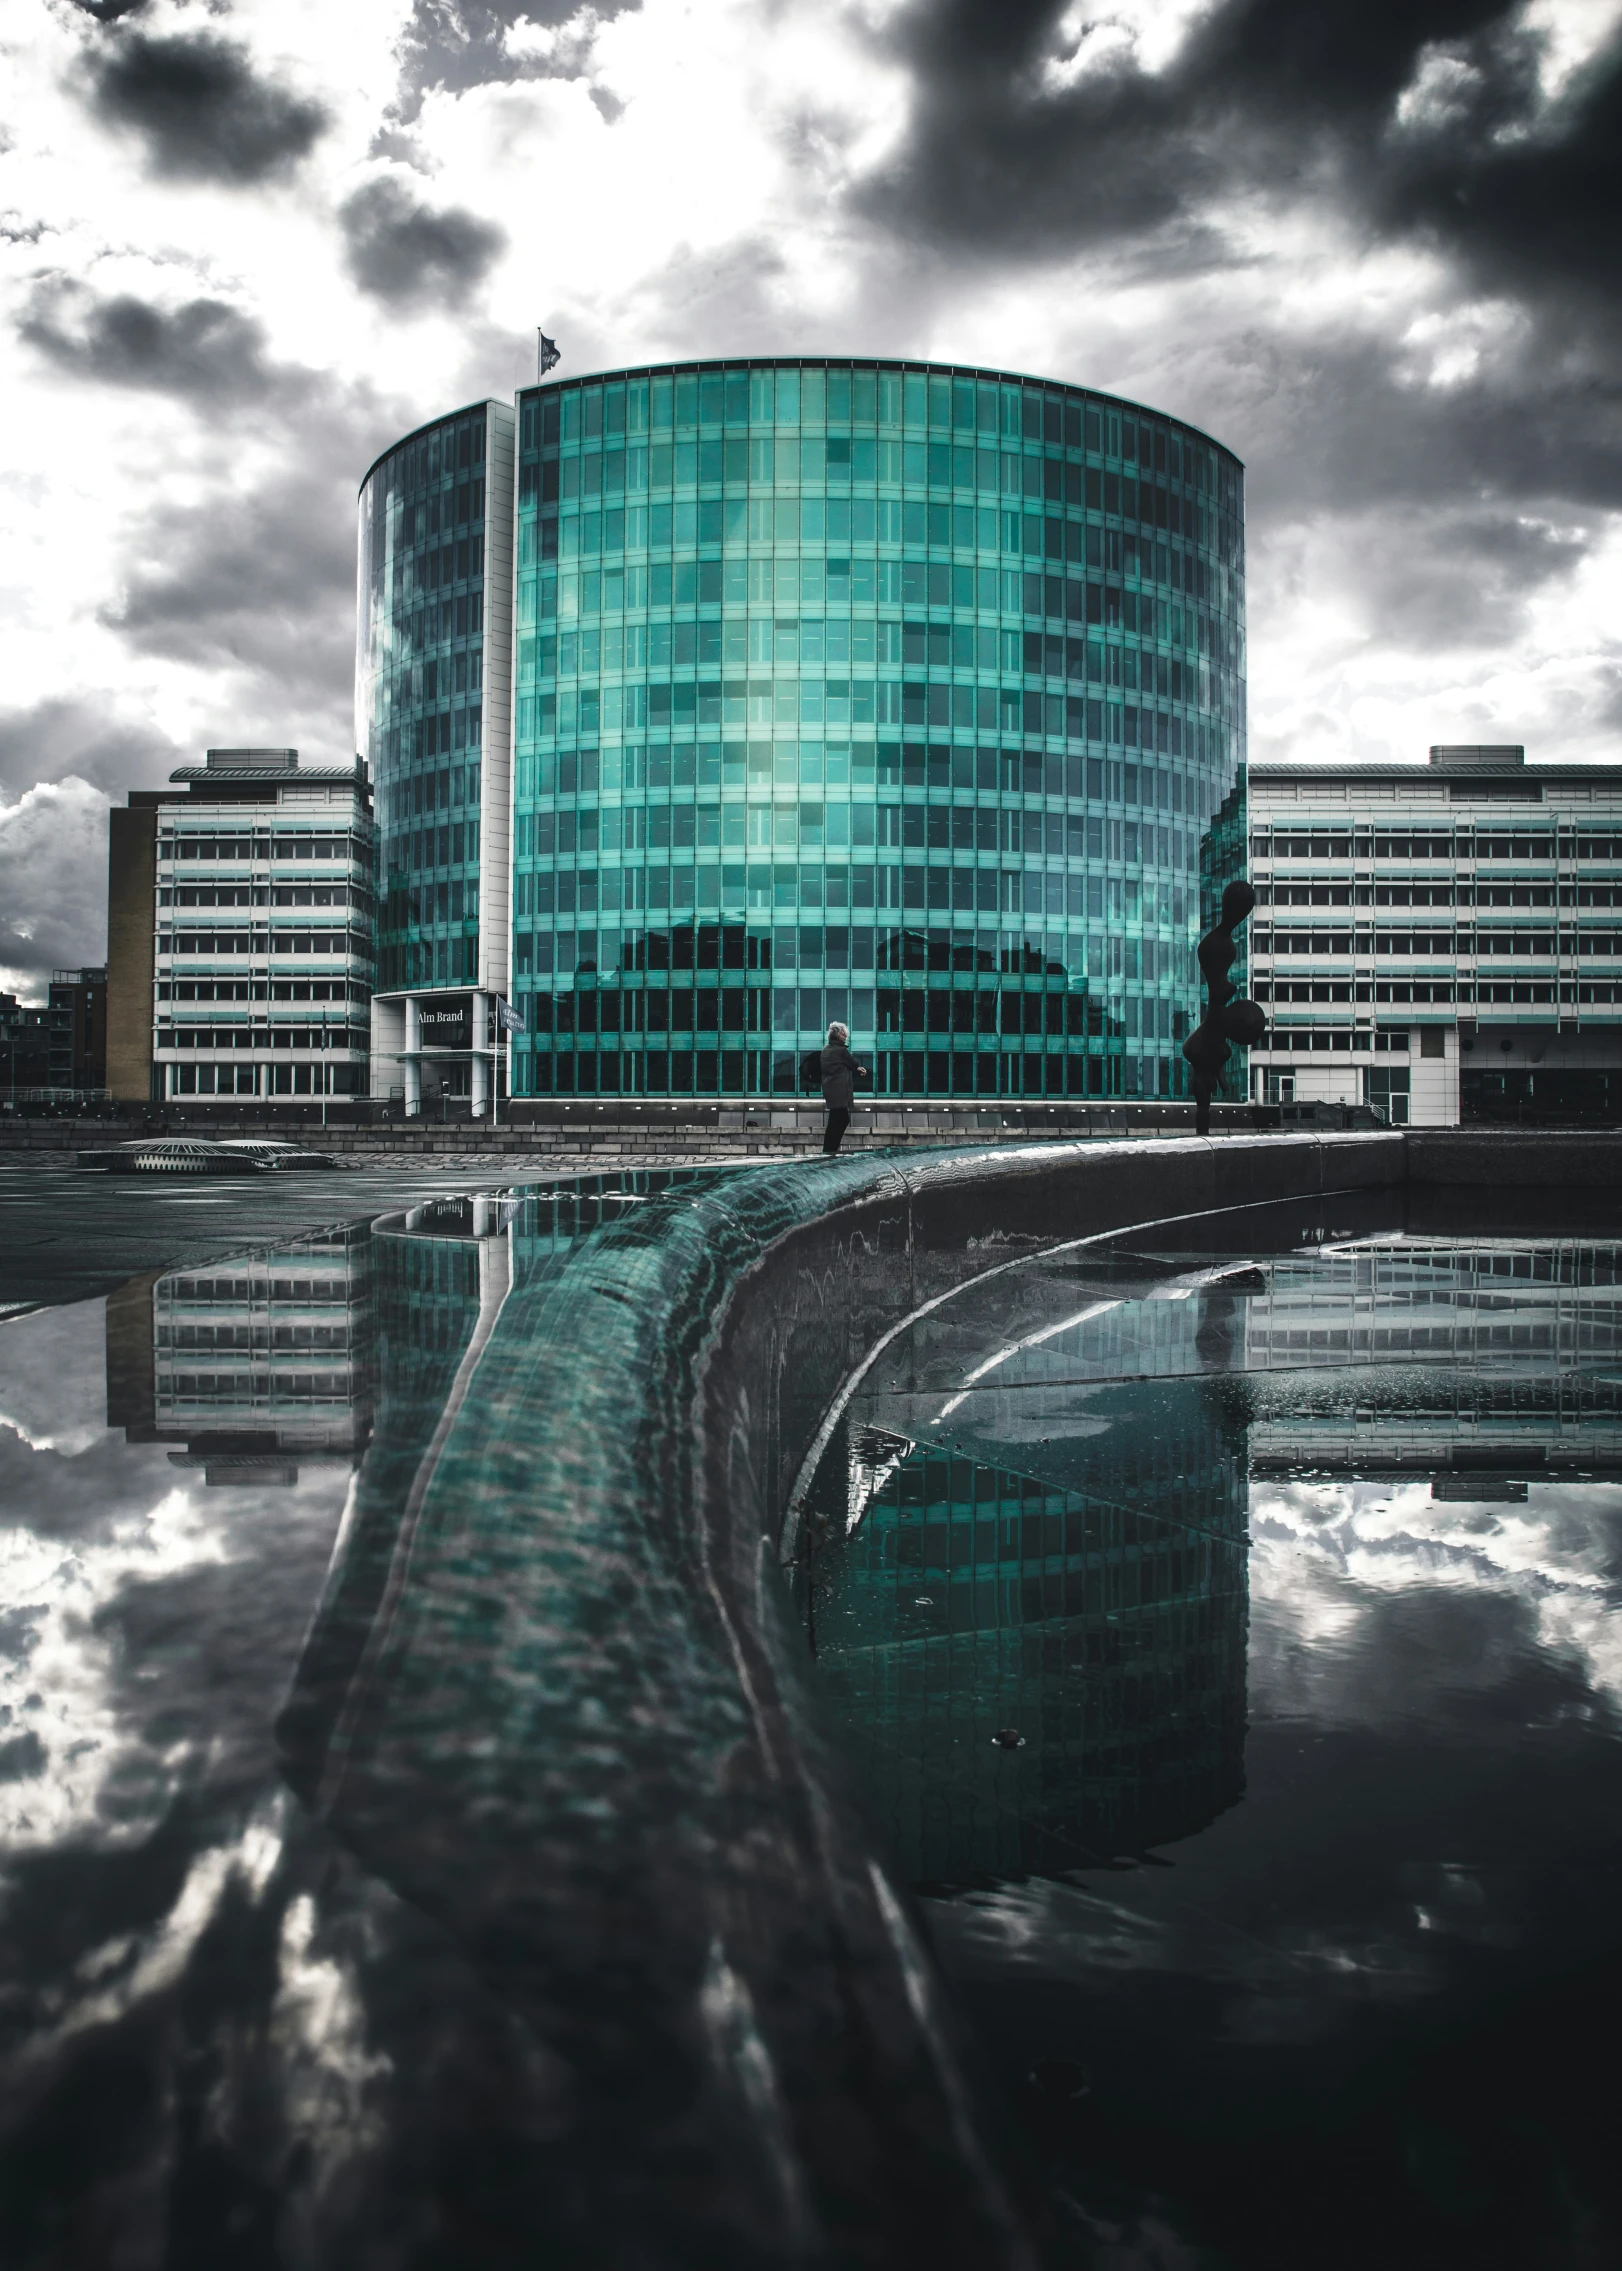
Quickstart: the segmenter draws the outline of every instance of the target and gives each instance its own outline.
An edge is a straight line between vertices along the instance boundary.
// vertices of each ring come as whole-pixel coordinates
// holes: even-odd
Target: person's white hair
[[[827,1037],[829,1044],[849,1045],[849,1027],[843,1023],[836,1021],[829,1025]]]

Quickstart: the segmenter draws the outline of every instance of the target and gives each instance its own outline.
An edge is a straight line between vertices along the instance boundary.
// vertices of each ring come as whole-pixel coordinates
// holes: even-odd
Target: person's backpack
[[[802,1086],[808,1090],[815,1090],[820,1088],[822,1077],[822,1059],[820,1050],[808,1054],[803,1061],[801,1069]]]

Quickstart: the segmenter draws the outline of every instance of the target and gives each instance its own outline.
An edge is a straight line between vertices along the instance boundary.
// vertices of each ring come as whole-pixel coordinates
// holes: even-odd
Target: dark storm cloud
[[[227,302],[203,296],[167,310],[130,293],[101,299],[83,287],[56,276],[40,281],[18,326],[21,337],[68,375],[94,383],[154,391],[201,403],[246,405],[303,382],[303,376],[271,364],[262,325]]]
[[[135,31],[115,33],[104,50],[90,57],[89,92],[92,108],[107,124],[136,133],[145,144],[152,171],[162,176],[238,186],[254,185],[287,173],[309,152],[329,121],[323,106],[258,73],[245,48],[207,33],[152,36]]]
[[[0,1743],[0,1783],[35,1778],[43,1774],[49,1762],[46,1750],[37,1734],[30,1730]]]
[[[105,793],[71,777],[52,783],[29,784],[0,805],[0,965],[24,979],[34,1000],[42,1000],[50,971],[105,959],[107,806]]]
[[[107,793],[118,793],[128,786],[158,786],[185,757],[180,747],[152,727],[124,724],[109,716],[105,706],[76,695],[59,695],[25,707],[0,712],[0,803],[9,803],[32,786],[78,778]]]
[[[267,707],[266,732],[279,715],[292,717],[274,738],[293,738],[292,718],[324,713],[328,754],[348,738],[354,655],[354,490],[364,459],[329,474],[290,466],[245,494],[219,492],[200,505],[161,504],[148,515],[134,538],[119,600],[101,618],[137,651],[208,668],[237,669],[258,682]]]
[[[36,1629],[44,1613],[42,1608],[15,1608],[0,1610],[0,1660],[23,1661],[32,1653],[36,1637]]]
[[[1367,591],[1370,628],[1386,647],[1434,652],[1507,645],[1526,632],[1528,603],[1545,587],[1569,579],[1589,549],[1584,536],[1527,516],[1516,517],[1489,509],[1466,507],[1412,516],[1387,510],[1366,540],[1380,550],[1382,569]]]
[[[1389,140],[1384,164],[1370,183],[1369,212],[1387,230],[1420,233],[1458,254],[1478,281],[1542,303],[1567,294],[1614,326],[1613,295],[1622,277],[1618,227],[1622,220],[1622,34],[1584,73],[1569,100],[1546,122],[1538,118],[1534,40],[1494,29],[1457,47],[1456,60],[1466,74],[1457,101]]]
[[[59,369],[88,384],[139,388],[165,394],[205,415],[205,435],[216,435],[222,421],[251,418],[254,440],[275,465],[246,488],[229,478],[224,460],[191,468],[209,478],[204,497],[180,503],[162,493],[126,534],[119,595],[100,618],[137,652],[242,673],[264,715],[255,730],[274,740],[296,739],[300,726],[328,753],[346,748],[353,644],[355,488],[373,454],[412,417],[365,386],[343,388],[323,373],[272,361],[260,323],[224,302],[201,298],[166,311],[132,295],[103,299],[62,277],[41,280],[20,326],[22,336]],[[25,721],[19,721],[16,782],[63,777],[50,763],[30,772]],[[127,778],[119,759],[66,767],[97,783]],[[6,781],[5,733],[0,725],[0,782]],[[65,703],[55,724],[73,723],[77,714]],[[221,721],[226,738],[243,738],[232,721]]]
[[[1404,647],[1484,648],[1524,631],[1529,601],[1572,576],[1622,502],[1622,338],[1616,290],[1622,223],[1622,30],[1550,99],[1538,80],[1544,45],[1501,0],[1371,0],[1218,0],[1163,70],[1145,70],[1124,42],[1065,86],[1048,68],[1065,50],[1063,0],[922,0],[885,33],[912,78],[911,124],[895,157],[859,195],[861,210],[926,263],[994,276],[1085,253],[1103,293],[1232,276],[1242,318],[1216,321],[1204,338],[1151,317],[1138,340],[1108,338],[1132,358],[1139,391],[1216,433],[1248,460],[1247,499],[1263,597],[1273,534],[1344,519],[1364,540],[1318,543],[1316,575],[1346,595],[1372,634]],[[1348,317],[1266,307],[1267,211],[1321,221],[1353,258],[1400,245],[1438,257],[1428,326],[1384,320],[1371,304]],[[1076,309],[1075,338],[1085,348],[1087,310]]]
[[[1195,29],[1169,68],[1151,74],[1123,51],[1064,88],[1044,84],[1044,66],[1060,52],[1064,0],[920,0],[893,35],[913,76],[916,97],[910,136],[870,198],[879,214],[1000,257],[1200,227],[1219,192],[1251,190],[1308,197],[1328,191],[1379,229],[1422,231],[1461,251],[1487,276],[1516,276],[1543,289],[1557,280],[1609,287],[1617,280],[1616,220],[1622,208],[1622,36],[1547,117],[1540,111],[1538,35],[1514,29],[1501,0],[1290,0],[1225,0]],[[1395,124],[1397,103],[1432,50],[1448,58],[1455,84],[1449,101],[1418,105],[1404,126]]]
[[[507,242],[503,230],[458,206],[436,209],[419,200],[402,182],[386,176],[362,187],[338,211],[348,269],[363,290],[399,309],[434,305],[454,309],[463,307]]]
[[[1199,406],[1206,421],[1248,459],[1247,502],[1254,551],[1252,597],[1276,601],[1280,590],[1272,540],[1280,530],[1309,531],[1319,592],[1340,593],[1370,638],[1397,650],[1501,650],[1526,633],[1531,602],[1572,579],[1605,539],[1608,516],[1622,509],[1622,390],[1591,377],[1561,373],[1559,359],[1535,332],[1519,354],[1460,383],[1440,387],[1397,375],[1390,345],[1359,340],[1293,342],[1242,338],[1234,348],[1232,367],[1210,373],[1211,396]]]
[[[1200,365],[1219,432],[1248,460],[1247,503],[1262,515],[1309,513],[1339,504],[1428,504],[1465,497],[1564,507],[1581,519],[1622,508],[1622,387],[1589,362],[1563,369],[1545,328],[1469,377],[1433,385],[1422,372],[1403,372],[1400,353],[1387,342],[1340,336],[1293,340],[1243,336],[1232,346],[1229,365]]]

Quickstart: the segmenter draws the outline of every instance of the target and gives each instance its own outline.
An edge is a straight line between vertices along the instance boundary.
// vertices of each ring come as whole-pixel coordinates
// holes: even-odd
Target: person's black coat
[[[832,1109],[851,1110],[854,1100],[854,1087],[858,1080],[864,1081],[869,1077],[868,1068],[857,1061],[845,1045],[831,1042],[820,1051],[818,1074],[825,1103]]]

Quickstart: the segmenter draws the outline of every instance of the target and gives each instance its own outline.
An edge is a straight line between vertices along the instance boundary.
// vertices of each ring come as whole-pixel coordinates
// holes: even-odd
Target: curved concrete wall
[[[569,2071],[569,2158],[602,2262],[1017,2267],[1050,2259],[1042,2206],[976,2084],[927,1950],[824,1735],[781,1565],[795,1480],[852,1373],[902,1319],[1019,1254],[1141,1223],[1294,1197],[1321,1223],[1325,1196],[1402,1182],[1401,1135],[1037,1147],[807,1162],[671,1184],[534,1286],[512,1285],[426,1486],[415,1490],[386,1629],[367,1631],[365,1679],[339,1695],[296,1698],[302,1757],[288,1769],[370,1868],[453,1932],[513,2020]],[[318,1632],[307,1662],[340,1658]]]

